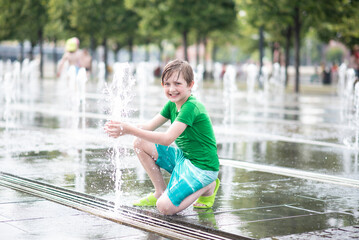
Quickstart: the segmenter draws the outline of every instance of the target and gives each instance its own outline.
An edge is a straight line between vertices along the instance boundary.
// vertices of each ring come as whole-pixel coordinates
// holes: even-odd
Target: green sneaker
[[[216,186],[214,190],[214,193],[210,196],[200,196],[196,202],[198,204],[202,204],[200,205],[193,205],[194,208],[211,208],[213,206],[217,192],[219,188],[220,184],[220,181],[217,177],[216,182]]]
[[[133,206],[148,207],[155,207],[156,205],[157,200],[154,196],[154,193],[151,193],[145,197],[141,199],[140,199],[134,203],[133,202]]]

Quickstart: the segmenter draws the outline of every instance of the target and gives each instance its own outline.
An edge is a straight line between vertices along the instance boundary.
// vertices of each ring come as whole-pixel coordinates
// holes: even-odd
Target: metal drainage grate
[[[169,238],[176,239],[201,239],[205,240],[234,239],[253,239],[250,238],[225,232],[218,230],[181,221],[172,217],[168,217],[142,211],[138,209],[122,206],[116,209],[114,203],[100,198],[40,182],[28,179],[7,173],[0,172],[0,185],[16,190],[20,191],[71,207],[109,220],[140,229],[156,233]]]

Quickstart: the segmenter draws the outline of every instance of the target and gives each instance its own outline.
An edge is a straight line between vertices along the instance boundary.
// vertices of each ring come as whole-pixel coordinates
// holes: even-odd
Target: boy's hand
[[[129,125],[125,123],[121,122],[114,121],[110,120],[111,121],[106,122],[104,129],[107,134],[111,137],[116,138],[123,135],[127,134],[128,132]]]

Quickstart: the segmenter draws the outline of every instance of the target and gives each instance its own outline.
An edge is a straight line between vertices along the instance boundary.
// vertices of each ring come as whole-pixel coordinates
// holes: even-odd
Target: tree
[[[122,29],[121,35],[124,35],[125,39],[126,39],[129,50],[130,59],[129,60],[131,63],[133,60],[133,47],[135,43],[136,39],[138,39],[139,35],[138,31],[140,19],[141,19],[139,15],[134,11],[131,9],[125,9],[123,22],[122,23],[121,22],[123,31]]]
[[[2,14],[0,14],[0,39],[14,39],[18,40],[22,43],[26,39],[31,42],[30,59],[33,59],[33,49],[36,44],[39,43],[40,53],[40,69],[41,79],[43,76],[43,50],[44,32],[44,28],[46,24],[48,19],[47,8],[47,1],[43,0],[26,0],[16,1],[0,0],[0,6],[2,9],[6,9],[6,11],[2,11]],[[21,49],[21,57],[20,61],[22,62],[23,54]]]
[[[22,4],[21,17],[23,21],[21,25],[16,28],[16,36],[22,39],[27,39],[30,41],[31,45],[30,55],[30,59],[33,59],[33,49],[37,43],[39,44],[40,54],[40,75],[43,79],[43,64],[44,60],[43,58],[44,54],[43,51],[44,33],[44,29],[46,24],[48,20],[47,7],[47,0],[23,0]]]
[[[55,77],[57,72],[57,58],[56,47],[58,39],[63,39],[70,35],[74,30],[70,25],[69,17],[71,10],[71,2],[68,0],[49,0],[48,2],[47,9],[49,20],[45,27],[44,31],[46,38],[54,42],[53,54],[54,68]]]
[[[172,31],[176,32],[182,36],[182,41],[184,52],[184,59],[188,61],[188,55],[187,51],[188,45],[188,35],[193,25],[193,21],[196,17],[195,16],[198,12],[193,9],[192,6],[197,1],[193,0],[167,0],[165,8],[166,8],[165,17]]]
[[[231,0],[200,0],[195,3],[193,7],[194,11],[197,12],[192,26],[197,36],[197,44],[203,41],[205,49],[205,54],[207,47],[207,41],[210,34],[216,31],[219,31],[223,33],[228,32],[237,32],[238,25],[237,24],[237,14],[235,2]],[[206,64],[204,67],[206,73]],[[207,62],[203,61],[205,63]]]
[[[138,37],[139,43],[148,45],[152,43],[156,44],[159,48],[161,53],[162,46],[161,44],[163,40],[171,38],[170,32],[168,28],[168,24],[166,16],[166,6],[164,1],[160,0],[126,0],[126,7],[131,10],[135,11],[139,15],[140,19],[138,25],[139,29],[137,37]],[[159,62],[162,58],[160,53],[160,57]],[[148,60],[148,56],[146,56],[146,60]]]
[[[340,5],[342,1],[332,0],[323,1],[325,0],[312,1],[310,0],[295,1],[285,0],[272,1],[268,0],[243,0],[238,2],[243,5],[248,12],[250,21],[249,22],[255,26],[259,27],[263,25],[265,29],[272,37],[278,34],[278,29],[287,36],[287,40],[290,38],[291,32],[294,32],[295,64],[295,92],[299,93],[299,86],[300,74],[299,70],[300,62],[300,54],[301,40],[303,37],[303,33],[308,31],[309,27],[321,25],[324,22],[333,21],[332,15]],[[270,27],[274,25],[282,25],[282,27],[274,29]],[[289,51],[287,48],[286,50],[287,54]],[[290,44],[287,42],[287,47]]]
[[[21,23],[23,19],[21,14],[22,10],[22,5],[23,5],[22,1],[2,0],[0,0],[0,8],[3,10],[0,15],[0,40],[3,40],[16,39],[17,25],[18,27]]]
[[[359,1],[341,1],[339,5],[339,3],[335,5],[336,10],[329,15],[327,21],[324,21],[315,28],[318,34],[319,39],[325,42],[327,42],[332,39],[336,40],[341,42],[350,48],[359,43],[359,24],[358,26],[359,16],[358,14],[359,10]]]
[[[230,0],[183,0],[179,1],[175,0],[162,1],[158,0],[127,0],[127,5],[141,16],[140,31],[144,42],[154,42],[161,47],[161,41],[165,39],[171,39],[172,43],[176,43],[177,36],[181,36],[184,53],[184,58],[188,60],[187,48],[190,41],[199,43],[203,42],[206,47],[208,38],[212,32],[215,32],[235,30],[236,17],[237,13],[234,1]]]
[[[239,6],[246,12],[246,20],[252,27],[257,29],[258,35],[255,40],[258,39],[259,41],[256,45],[257,49],[259,45],[260,58],[259,56],[260,68],[260,75],[261,73],[263,52],[266,45],[269,46],[269,42],[273,43],[277,42],[284,46],[284,42],[283,33],[286,28],[292,24],[292,20],[290,18],[290,9],[285,5],[283,0],[276,1],[262,0],[244,0],[238,2]],[[267,37],[267,40],[264,39],[264,33]],[[291,35],[288,35],[288,41],[289,42]],[[290,44],[285,44],[289,48]],[[289,49],[285,49],[289,54]],[[286,72],[288,66],[286,63]]]
[[[127,17],[124,14],[124,4],[123,0],[101,0],[95,1],[77,0],[72,1],[72,11],[70,17],[70,25],[75,28],[78,33],[80,38],[91,39],[92,47],[91,45],[92,53],[95,47],[94,44],[97,42],[101,42],[104,49],[104,56],[103,58],[107,71],[108,67],[107,51],[108,45],[108,40],[112,37],[118,34],[117,29],[118,24],[122,24],[121,22]]]
[[[20,51],[20,62],[22,62],[24,58],[23,43],[25,36],[23,33],[20,37],[20,31],[18,31],[19,25],[20,27],[23,20],[23,16],[21,15],[22,9],[22,5],[23,5],[22,1],[0,0],[0,9],[4,9],[0,15],[0,40],[14,40],[16,39],[20,41],[21,48]]]

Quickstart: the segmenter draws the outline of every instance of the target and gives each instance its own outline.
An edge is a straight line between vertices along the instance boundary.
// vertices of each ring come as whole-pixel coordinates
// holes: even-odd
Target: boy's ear
[[[195,82],[193,81],[195,80],[191,81],[190,85],[189,86],[191,89],[193,87]]]

